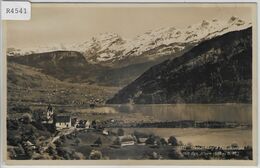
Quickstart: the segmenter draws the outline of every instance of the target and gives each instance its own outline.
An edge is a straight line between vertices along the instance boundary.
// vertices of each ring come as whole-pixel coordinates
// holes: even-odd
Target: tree
[[[103,145],[102,144],[101,138],[100,137],[93,143],[99,146]]]
[[[118,128],[117,135],[120,136],[124,136],[124,130],[120,128],[119,130]]]
[[[52,144],[47,148],[46,152],[47,150],[47,154],[48,153],[53,156],[53,155],[57,155],[57,152],[55,148],[56,148],[54,144]]]
[[[22,118],[22,122],[25,124],[30,124],[28,123],[32,122],[32,118],[30,114],[28,113],[24,113],[26,114],[23,114]]]
[[[73,151],[72,154],[72,159],[78,160],[82,160],[85,159],[84,155],[82,153]]]
[[[155,139],[156,141],[155,136],[151,135],[146,139],[145,143],[148,145],[154,145],[155,143]]]
[[[41,121],[43,117],[44,110],[42,109],[37,109],[33,111],[32,116],[35,121]]]
[[[94,129],[96,129],[97,128],[97,124],[96,120],[93,120],[91,124]]]
[[[172,145],[173,146],[177,146],[178,144],[178,143],[177,139],[173,136],[172,136],[168,139],[168,143]]]
[[[60,139],[63,143],[66,142],[66,138],[67,139],[65,135],[61,135],[63,136],[60,136]]]
[[[89,156],[89,159],[92,160],[98,160],[102,159],[102,153],[100,151],[96,150],[92,150]]]
[[[22,138],[20,134],[13,133],[10,131],[8,131],[7,135],[7,139],[8,145],[14,145],[15,146],[22,142]]]
[[[169,152],[168,156],[170,157],[168,158],[175,159],[183,159],[184,156],[183,156],[182,152],[178,149],[173,149],[173,150]]]
[[[160,140],[161,139],[157,139],[156,141],[155,139],[155,143],[158,147],[162,146],[162,144]]]
[[[247,159],[252,160],[253,159],[252,146],[245,146],[243,152],[241,153],[244,159],[247,160]]]
[[[75,144],[78,146],[81,141],[78,137],[77,139],[76,137]]]
[[[179,141],[178,144],[179,146],[183,146],[183,142],[181,141]]]
[[[189,141],[186,148],[189,149],[191,149],[193,146],[194,145],[190,142]]]
[[[160,155],[156,152],[152,152],[152,155],[151,153],[149,158],[153,160],[156,160],[160,158]]]
[[[62,145],[62,141],[59,139],[58,139],[53,143],[57,146],[55,147],[61,147]]]
[[[168,144],[166,140],[163,138],[162,139],[161,137],[160,142],[162,146],[166,146]]]
[[[56,148],[57,152],[58,156],[59,156],[67,160],[70,160],[71,159],[69,150],[64,148],[58,147]]]
[[[17,130],[19,127],[18,121],[16,120],[9,120],[8,118],[7,123],[7,129],[10,130]]]
[[[121,145],[121,142],[118,136],[114,141],[113,144],[116,145]]]
[[[233,148],[238,148],[239,147],[237,143],[232,143],[231,146]]]

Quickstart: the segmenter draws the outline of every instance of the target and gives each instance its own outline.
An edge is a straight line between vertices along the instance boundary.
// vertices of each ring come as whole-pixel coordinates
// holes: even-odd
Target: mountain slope
[[[103,82],[102,77],[109,69],[108,67],[105,67],[88,63],[80,52],[72,51],[52,51],[54,52],[38,53],[32,54],[20,57],[8,57],[8,62],[20,64],[32,67],[39,69],[42,73],[46,74],[60,80],[75,83],[93,83],[95,82],[99,84]]]
[[[106,86],[113,86],[120,87],[124,86],[128,84],[134,80],[144,72],[152,66],[157,64],[161,62],[166,58],[162,57],[162,58],[155,61],[147,61],[143,63],[130,64],[130,65],[123,67],[112,67],[104,66],[96,64],[92,64],[86,61],[84,56],[82,53],[74,51],[52,51],[54,52],[38,53],[32,54],[19,57],[8,57],[8,62],[13,63],[29,66],[38,69],[42,73],[55,78],[59,80],[74,83],[83,83],[96,84]],[[131,58],[127,61],[130,62]],[[165,57],[171,57],[170,55]]]
[[[45,74],[41,73],[41,69],[33,68],[32,67],[9,62],[8,65],[7,83],[8,89],[8,101],[9,105],[26,104],[48,104],[48,103],[64,105],[87,105],[94,102],[97,103],[104,103],[106,99],[112,96],[118,89],[114,87],[102,87],[93,85],[83,84],[70,83],[61,81],[55,78]]]
[[[244,30],[231,32],[215,38],[203,42],[183,55],[174,59],[166,61],[151,68],[130,84],[121,90],[111,99],[106,102],[108,103],[116,104],[125,103],[137,103],[141,104],[160,103],[227,103],[238,102],[251,103],[252,72],[252,27]]]
[[[129,58],[134,58],[136,63],[140,63],[144,62],[148,60],[155,60],[165,55],[173,54],[177,54],[181,51],[187,49],[187,47],[194,46],[205,40],[213,38],[235,30],[241,30],[250,27],[251,23],[247,23],[239,18],[233,16],[227,20],[219,20],[215,19],[211,20],[203,20],[202,22],[186,27],[179,28],[175,27],[166,27],[149,31],[146,32],[132,39],[125,39],[117,34],[113,33],[104,33],[94,37],[90,39],[79,45],[74,46],[78,51],[82,52],[88,61],[95,64],[99,64],[111,66],[123,66],[131,64],[125,60],[129,60]]]
[[[19,57],[8,57],[8,62],[23,65],[29,66],[38,69],[42,73],[55,78],[59,80],[64,81],[75,83],[87,83],[91,84],[94,83],[99,85],[110,86],[124,86],[137,78],[141,74],[146,71],[150,67],[158,63],[152,61],[144,63],[129,65],[130,66],[115,68],[102,66],[88,63],[82,54],[78,52],[72,51],[56,51],[44,53],[34,54]]]

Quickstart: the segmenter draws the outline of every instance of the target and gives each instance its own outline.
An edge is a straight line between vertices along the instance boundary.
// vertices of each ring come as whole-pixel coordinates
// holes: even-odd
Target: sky
[[[49,46],[57,44],[68,44],[82,42],[101,33],[110,32],[116,33],[125,38],[132,38],[147,31],[164,27],[174,26],[179,28],[188,26],[202,21],[203,20],[213,20],[211,19],[227,20],[232,16],[236,16],[247,21],[252,21],[252,9],[247,5],[242,6],[237,4],[223,5],[183,5],[179,4],[171,5],[167,4],[163,5],[147,4],[132,5],[126,4],[117,5],[107,4],[100,5],[90,4],[65,4],[61,5],[55,4],[34,4],[32,7],[32,18],[28,21],[6,21],[6,33],[7,47],[26,48],[33,48],[39,46]]]

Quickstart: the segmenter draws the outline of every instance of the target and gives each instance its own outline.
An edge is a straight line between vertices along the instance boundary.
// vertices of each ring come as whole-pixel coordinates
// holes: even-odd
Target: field
[[[152,152],[156,152],[162,154],[166,156],[172,148],[171,146],[167,146],[158,148],[152,148],[148,146],[144,145],[136,145],[116,148],[110,147],[113,143],[116,137],[114,136],[108,136],[102,135],[92,132],[93,133],[90,132],[86,133],[81,133],[76,136],[80,139],[80,143],[79,145],[75,145],[75,140],[66,140],[66,141],[62,146],[62,148],[67,150],[68,151],[73,151],[82,153],[86,158],[89,157],[92,150],[96,150],[101,151],[102,155],[103,155],[103,159],[114,159],[112,160],[121,159],[125,160],[130,159],[147,159]],[[102,143],[102,147],[95,147],[91,146],[97,138],[101,138]]]
[[[148,133],[152,133],[161,137],[168,138],[173,135],[174,136],[180,141],[182,141],[184,144],[191,143],[194,145],[211,146],[221,146],[225,147],[228,146],[233,143],[237,143],[239,146],[252,145],[252,130],[250,129],[237,128],[227,129],[226,128],[222,129],[197,128],[141,128],[135,129],[129,128],[125,128],[125,133],[130,134],[134,132],[134,130],[139,130],[137,131]],[[117,129],[111,129],[114,131]]]
[[[75,139],[66,139],[61,147],[67,151],[74,151],[83,154],[86,158],[91,155],[91,151],[95,150],[101,152],[103,159],[111,159],[115,160],[120,159],[151,159],[153,153],[159,154],[161,157],[161,159],[171,159],[169,155],[173,150],[173,146],[167,145],[165,146],[155,147],[148,145],[144,145],[136,144],[132,146],[118,147],[112,147],[115,140],[116,136],[111,135],[107,136],[102,134],[95,131],[89,131],[85,132],[78,132],[76,140],[81,143],[76,143]],[[170,129],[166,128],[158,129],[144,128],[138,129],[134,129],[124,129],[124,134],[132,134],[136,130],[148,134],[153,134],[157,136],[167,139],[174,134],[178,141],[182,141],[183,144],[187,144],[198,145],[207,147],[210,146],[221,147],[225,148],[233,143],[239,144],[240,149],[247,145],[252,145],[251,138],[251,130],[247,129],[195,129],[191,128],[187,129]],[[94,147],[92,146],[99,137],[103,145],[99,147]],[[107,129],[113,134],[119,130],[115,128],[113,129]]]

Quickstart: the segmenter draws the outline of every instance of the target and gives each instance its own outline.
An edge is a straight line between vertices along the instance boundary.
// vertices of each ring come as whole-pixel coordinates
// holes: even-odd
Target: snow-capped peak
[[[58,47],[60,49],[65,50],[63,49],[78,51],[83,53],[86,58],[86,60],[92,63],[115,63],[129,57],[136,58],[154,59],[161,56],[177,53],[184,50],[188,46],[192,46],[196,45],[202,41],[233,31],[240,30],[250,27],[252,23],[247,23],[243,20],[237,17],[233,16],[225,20],[220,20],[216,19],[208,20],[203,20],[199,23],[184,27],[179,28],[176,26],[164,27],[153,30],[147,31],[131,39],[126,39],[115,33],[102,33],[87,40],[81,43],[68,46]],[[52,47],[52,50],[57,49]]]

